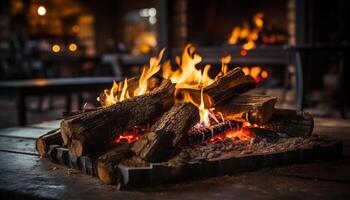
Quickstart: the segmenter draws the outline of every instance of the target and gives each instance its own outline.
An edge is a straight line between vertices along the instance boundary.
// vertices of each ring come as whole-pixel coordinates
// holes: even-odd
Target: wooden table
[[[9,95],[16,97],[17,115],[19,123],[22,126],[26,125],[26,97],[32,95],[57,94],[65,94],[67,98],[66,99],[66,110],[69,111],[71,110],[71,94],[76,93],[80,94],[83,92],[95,92],[107,88],[111,87],[113,80],[121,81],[121,77],[85,77],[81,78],[69,78],[47,79],[36,79],[28,80],[12,81],[8,81],[0,82],[0,94],[8,96]]]
[[[1,199],[9,198],[16,199],[97,199],[201,199],[306,199],[350,199],[350,120],[324,119],[316,119],[316,125],[314,133],[326,137],[344,140],[344,155],[342,159],[335,161],[293,165],[238,174],[231,176],[220,177],[197,181],[192,181],[175,185],[161,186],[134,191],[117,191],[115,186],[108,186],[100,184],[98,179],[50,162],[40,159],[34,149],[35,138],[48,131],[59,126],[59,121],[46,122],[28,127],[17,127],[0,130],[0,193]]]

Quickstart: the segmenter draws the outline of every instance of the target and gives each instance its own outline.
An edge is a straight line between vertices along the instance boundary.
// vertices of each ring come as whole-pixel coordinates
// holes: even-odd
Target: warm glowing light
[[[163,49],[158,56],[150,58],[150,66],[149,68],[145,67],[144,68],[142,73],[140,77],[138,87],[135,89],[133,94],[129,94],[128,85],[127,79],[123,80],[125,81],[120,83],[119,84],[114,81],[111,89],[105,89],[104,92],[103,98],[98,97],[97,100],[98,101],[104,106],[110,106],[117,103],[130,98],[132,97],[129,95],[137,96],[145,94],[149,92],[147,88],[147,83],[148,79],[158,72],[160,69],[160,62],[162,58],[165,49]]]
[[[80,27],[78,25],[74,25],[72,28],[72,30],[74,33],[78,33],[80,31]]]
[[[163,77],[170,80],[174,83],[176,83],[176,89],[183,88],[188,88],[199,89],[207,86],[211,84],[214,80],[209,77],[208,74],[211,65],[206,65],[203,71],[196,69],[196,65],[200,63],[202,60],[201,56],[195,53],[195,48],[189,43],[185,48],[180,59],[180,57],[176,57],[176,62],[179,66],[179,69],[173,71],[169,65],[163,67]]]
[[[51,49],[52,49],[52,51],[56,53],[60,52],[61,48],[58,44],[54,44]]]
[[[133,133],[127,133],[129,132],[123,134],[118,136],[114,141],[115,143],[119,143],[123,141],[126,141],[127,143],[131,143],[139,139],[141,137],[137,134]]]
[[[147,82],[149,78],[150,78],[160,70],[160,63],[165,49],[162,49],[158,57],[152,57],[150,60],[150,67],[148,68],[144,67],[142,73],[140,77],[138,88],[134,91],[134,96],[137,96],[148,93],[147,92]]]
[[[247,67],[243,67],[242,70],[243,71],[245,75],[250,75],[250,69]]]
[[[70,51],[74,52],[75,51],[77,50],[77,45],[74,43],[69,44],[69,47],[68,47]]]
[[[247,51],[244,49],[243,48],[240,52],[240,55],[243,57],[247,55]]]
[[[257,14],[253,16],[254,28],[250,27],[248,23],[243,23],[243,25],[234,27],[227,42],[232,45],[237,44],[240,40],[246,41],[242,46],[243,49],[246,50],[245,52],[240,52],[241,56],[245,56],[247,52],[246,51],[249,50],[256,48],[256,41],[258,40],[259,34],[263,27],[263,13],[257,13]]]
[[[261,72],[261,76],[263,79],[267,79],[269,75],[267,71],[266,72],[265,70]]]
[[[44,16],[46,13],[46,8],[43,6],[39,6],[37,10],[37,12],[40,16]]]
[[[253,78],[257,78],[259,75],[262,69],[260,68],[262,67],[256,66],[252,67],[250,70],[250,74]]]

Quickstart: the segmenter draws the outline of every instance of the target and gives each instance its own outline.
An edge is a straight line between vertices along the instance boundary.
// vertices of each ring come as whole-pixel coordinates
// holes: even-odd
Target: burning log
[[[312,115],[307,112],[293,110],[283,109],[276,109],[269,122],[265,124],[263,124],[263,126],[271,130],[282,133],[286,133],[288,136],[293,137],[307,137],[311,136],[313,129],[314,125],[314,121]]]
[[[251,123],[267,123],[271,117],[274,111],[274,106],[278,98],[269,96],[261,95],[240,95],[230,99],[219,104],[215,106],[215,111],[220,112],[224,115],[226,119],[242,121],[242,120],[247,121]]]
[[[45,157],[49,150],[50,145],[60,145],[63,143],[60,129],[55,129],[39,137],[36,141],[36,149],[39,153],[41,157]]]
[[[113,148],[109,150],[104,154],[100,156],[97,160],[97,165],[96,169],[97,171],[97,175],[102,183],[107,184],[111,184],[116,183],[118,179],[121,179],[120,174],[118,170],[118,165],[122,159],[132,156],[132,151],[130,150],[130,146],[129,144],[125,144],[120,146]]]
[[[109,142],[113,141],[117,134],[121,134],[126,130],[136,125],[145,123],[160,116],[173,105],[173,99],[174,85],[168,80],[164,80],[160,87],[148,94],[135,97],[101,109],[78,115],[68,119],[64,119],[61,124],[62,137],[67,138],[67,144],[71,152],[77,156],[81,156],[86,154],[93,153],[97,149],[104,149]]]
[[[238,131],[240,128],[242,124],[240,122],[232,121],[227,121],[214,125],[207,128],[199,128],[195,127],[191,128],[189,132],[188,133],[189,136],[186,138],[187,140],[186,144],[191,145],[197,145],[216,137],[221,136],[225,137],[225,134],[230,131]]]
[[[156,162],[164,159],[172,153],[172,147],[177,144],[177,142],[181,140],[182,134],[187,132],[189,129],[195,125],[199,118],[198,113],[198,108],[191,103],[179,103],[175,105],[167,112],[151,127],[150,131],[145,134],[137,141],[136,141],[132,147],[133,152],[134,152],[142,158],[148,161],[152,161]]]
[[[147,161],[161,161],[168,157],[180,143],[187,134],[186,134],[193,125],[198,122],[198,109],[192,103],[184,103],[176,105],[161,117],[158,122],[151,127],[151,131],[143,135],[140,140],[135,142],[132,148],[136,155]],[[206,87],[203,91],[212,98],[214,104],[254,88],[256,83],[250,76],[245,76],[243,72],[239,67],[230,71],[224,76],[215,81],[214,83]]]

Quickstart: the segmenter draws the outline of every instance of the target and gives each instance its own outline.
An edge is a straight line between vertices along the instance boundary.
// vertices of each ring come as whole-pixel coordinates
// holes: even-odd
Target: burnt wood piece
[[[264,127],[280,133],[284,133],[291,137],[307,137],[311,136],[314,126],[314,121],[312,115],[307,112],[293,110],[283,109],[275,109],[274,113],[271,118],[269,122],[265,124],[263,124]]]
[[[189,130],[188,135],[188,137],[185,137],[187,146],[188,145],[195,145],[200,144],[209,140],[217,136],[223,135],[229,131],[238,131],[240,128],[242,124],[240,122],[232,121],[226,121],[206,128],[201,128],[193,127]]]
[[[132,156],[132,152],[130,149],[130,145],[128,144],[123,144],[123,145],[113,148],[109,150],[104,154],[99,157],[98,156],[96,167],[97,175],[102,183],[105,184],[110,184],[117,183],[120,178],[120,174],[118,170],[118,166],[121,160],[126,158]]]
[[[172,153],[173,149],[182,138],[182,134],[187,132],[199,120],[198,112],[199,112],[197,107],[191,103],[177,103],[157,121],[150,129],[150,131],[145,134],[137,141],[133,144],[132,149],[137,155],[146,160],[150,162],[157,162],[165,159]]]
[[[192,126],[198,122],[199,117],[198,114],[198,110],[192,103],[179,103],[175,105],[158,120],[157,123],[152,126],[149,132],[145,134],[137,141],[133,145],[132,150],[143,159],[150,162],[157,162],[162,161],[169,157],[176,149],[176,147],[184,141],[184,137],[187,137],[187,133]],[[203,90],[206,95],[209,95],[214,106],[217,103],[228,98],[235,96],[241,93],[246,92],[254,88],[256,84],[253,78],[249,76],[245,76],[241,68],[235,68],[227,73],[226,75],[220,78],[210,85],[204,88]]]
[[[244,128],[244,131],[249,131],[252,136],[254,137],[255,141],[259,141],[258,142],[264,139],[268,142],[271,143],[277,142],[279,139],[279,135],[275,132],[271,130],[263,128],[257,127],[250,127],[248,128]]]
[[[39,153],[41,157],[45,157],[47,153],[49,150],[50,145],[61,145],[63,142],[61,135],[60,129],[56,129],[51,131],[39,137],[36,141],[36,149]]]
[[[215,106],[215,111],[220,112],[224,115],[226,119],[243,121],[248,121],[251,123],[267,123],[271,117],[274,111],[274,107],[277,100],[277,98],[275,97],[263,95],[240,95],[222,102]]]
[[[174,84],[172,84],[170,80],[164,80],[161,86],[148,94],[139,96],[120,102],[116,104],[99,110],[81,114],[68,119],[64,119],[61,124],[62,137],[67,137],[67,144],[71,152],[75,155],[80,156],[95,153],[96,149],[103,151],[116,136],[136,125],[143,124],[148,122],[160,116],[172,106],[174,102],[173,94],[174,92]]]

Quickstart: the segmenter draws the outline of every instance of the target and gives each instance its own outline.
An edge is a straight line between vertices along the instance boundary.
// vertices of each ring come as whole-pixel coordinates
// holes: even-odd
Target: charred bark
[[[188,136],[187,133],[192,126],[198,122],[199,117],[198,114],[198,110],[192,103],[180,103],[175,105],[157,121],[158,122],[151,127],[151,131],[143,135],[140,140],[135,142],[132,148],[136,155],[147,161],[157,162],[162,161],[169,157],[180,143]],[[230,71],[224,76],[220,78],[203,90],[211,98],[214,105],[221,101],[254,88],[256,84],[254,80],[249,76],[245,76],[243,72],[239,67]]]
[[[267,123],[271,117],[274,111],[274,106],[278,98],[269,96],[261,95],[240,95],[230,99],[219,104],[215,106],[215,111],[220,112],[224,115],[226,119],[233,120],[243,121],[247,121],[251,123]]]
[[[93,153],[97,149],[104,149],[118,134],[122,134],[123,132],[136,125],[146,123],[160,116],[173,105],[173,98],[174,84],[167,80],[165,80],[159,88],[148,94],[139,96],[123,101],[111,106],[100,109],[99,110],[81,114],[68,119],[64,119],[61,123],[62,138],[66,138],[68,147],[72,153],[78,156]]]

